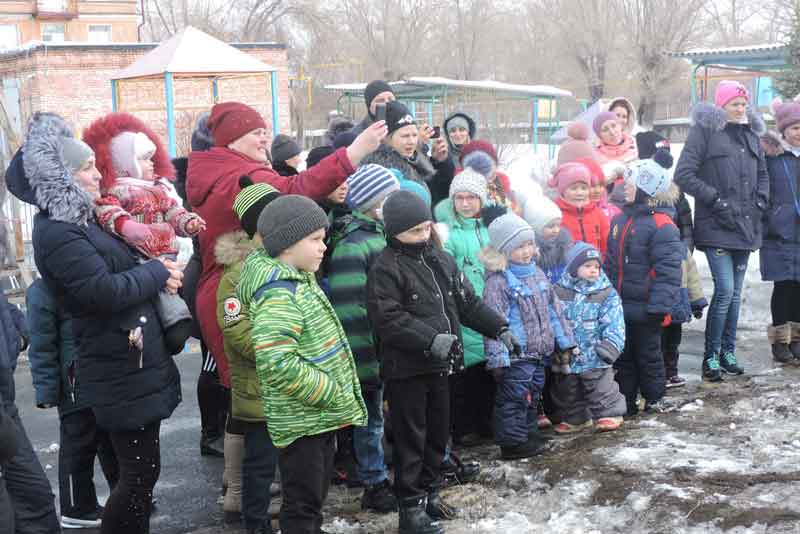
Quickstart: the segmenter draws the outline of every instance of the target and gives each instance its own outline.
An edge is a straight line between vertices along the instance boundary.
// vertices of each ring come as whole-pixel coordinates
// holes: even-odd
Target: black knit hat
[[[272,257],[277,257],[282,252],[311,234],[320,229],[327,228],[329,224],[326,214],[316,203],[307,197],[296,195],[282,195],[270,203],[263,209],[258,219],[257,228],[262,239],[265,250]]]
[[[283,134],[279,134],[272,140],[271,150],[272,160],[273,164],[284,162],[301,153],[302,150],[295,140],[290,136]]]
[[[383,217],[386,236],[391,238],[424,222],[432,220],[432,217],[430,209],[420,196],[409,191],[403,190],[399,190],[389,195],[383,206]]]
[[[415,124],[414,119],[407,107],[403,104],[397,101],[393,101],[386,104],[386,122],[388,129],[388,133],[390,136],[394,132],[403,127]]]
[[[670,144],[667,139],[653,131],[636,133],[636,145],[638,149],[638,155],[639,159],[645,159],[652,158],[658,150],[665,150],[666,152],[670,152]],[[672,162],[671,161],[667,167],[668,168],[672,166]]]
[[[240,219],[241,226],[251,239],[257,231],[257,225],[258,219],[263,209],[271,202],[280,196],[280,192],[269,184],[263,183],[255,184],[249,176],[244,175],[239,178],[240,191],[235,198],[233,206],[234,211]]]
[[[323,159],[330,155],[335,151],[333,147],[329,146],[319,146],[321,147],[316,147],[310,150],[306,158],[306,168],[310,168],[316,165]]]
[[[390,85],[386,82],[382,80],[374,80],[367,85],[364,92],[365,101],[368,111],[369,111],[371,104],[375,97],[384,92],[394,92]]]

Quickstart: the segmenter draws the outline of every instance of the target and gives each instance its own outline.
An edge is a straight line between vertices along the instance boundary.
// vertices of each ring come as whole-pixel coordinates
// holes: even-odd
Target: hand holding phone
[[[386,119],[386,104],[384,103],[380,103],[376,104],[376,120],[379,121],[385,121]]]

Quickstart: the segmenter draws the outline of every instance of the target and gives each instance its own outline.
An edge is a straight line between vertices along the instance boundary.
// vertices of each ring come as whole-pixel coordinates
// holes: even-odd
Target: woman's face
[[[228,148],[244,155],[256,161],[264,163],[268,161],[267,155],[268,143],[268,137],[266,129],[262,128],[258,128],[251,131],[236,140],[232,143],[228,145]]]
[[[461,127],[455,127],[450,129],[448,133],[450,141],[453,145],[457,146],[461,146],[466,144],[470,142],[469,130],[465,128]]]
[[[629,113],[626,107],[621,105],[617,105],[613,109],[609,110],[614,113],[617,117],[618,122],[623,129],[627,128],[629,119]]]
[[[95,165],[95,157],[91,156],[78,171],[75,172],[74,177],[76,181],[85,192],[94,200],[100,199],[100,184],[101,176]]]
[[[614,146],[619,145],[622,141],[622,129],[618,120],[608,120],[602,125],[599,137],[604,144]]]
[[[726,112],[728,121],[738,123],[743,122],[746,115],[747,107],[747,99],[743,97],[736,97],[728,102],[723,108]]]
[[[783,133],[785,139],[791,146],[795,147],[800,148],[800,123],[796,123],[786,128]]]
[[[403,156],[408,157],[412,157],[418,145],[418,131],[417,126],[412,124],[403,127],[397,130],[388,137],[388,142],[391,147]]]

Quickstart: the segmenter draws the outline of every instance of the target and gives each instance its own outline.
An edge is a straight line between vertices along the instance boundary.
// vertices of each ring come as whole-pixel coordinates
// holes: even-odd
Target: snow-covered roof
[[[273,72],[277,69],[193,27],[189,26],[114,75],[112,79],[129,79],[160,75],[168,72],[176,74],[237,74]]]
[[[748,53],[753,53],[779,51],[789,47],[781,43],[765,43],[767,44],[749,45],[728,47],[712,48],[700,48],[692,49],[681,52],[676,52],[671,55],[677,57],[691,57],[711,55],[730,55]]]
[[[479,80],[481,81],[451,79],[442,77],[411,77],[405,80],[388,83],[393,87],[398,87],[400,95],[405,91],[417,90],[426,87],[443,87],[480,90],[519,95],[526,95],[544,97],[572,97],[572,92],[555,87],[544,85],[527,85],[506,83],[493,80]],[[326,89],[358,94],[363,92],[368,84],[365,83],[348,83],[340,84],[325,85]]]

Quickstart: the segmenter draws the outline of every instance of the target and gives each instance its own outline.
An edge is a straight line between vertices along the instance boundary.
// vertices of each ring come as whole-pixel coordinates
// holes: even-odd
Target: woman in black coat
[[[739,82],[723,81],[716,87],[715,104],[699,103],[692,112],[692,125],[675,173],[675,181],[685,193],[695,197],[694,241],[697,248],[705,251],[714,281],[714,292],[707,317],[703,377],[710,381],[722,380],[722,372],[741,375],[744,371],[735,358],[735,343],[742,289],[750,252],[760,248],[762,240],[761,218],[769,200],[769,178],[759,138],[765,131],[764,123],[758,115],[748,111],[749,94]]]
[[[169,417],[181,399],[179,372],[164,343],[164,332],[154,303],[161,290],[177,293],[183,276],[172,261],[142,261],[134,250],[99,226],[94,219],[94,202],[99,196],[99,174],[94,165],[94,155],[87,145],[65,134],[65,128],[62,119],[51,114],[36,114],[32,120],[22,154],[24,173],[10,179],[27,181],[41,211],[35,217],[33,235],[35,261],[42,277],[73,318],[73,330],[78,343],[78,368],[84,397],[95,414],[98,426],[108,431],[120,465],[120,479],[107,501],[101,528],[103,534],[148,533],[153,490],[160,471],[159,429],[161,420]],[[13,185],[12,190],[25,188]]]

